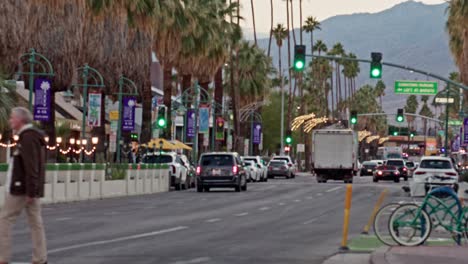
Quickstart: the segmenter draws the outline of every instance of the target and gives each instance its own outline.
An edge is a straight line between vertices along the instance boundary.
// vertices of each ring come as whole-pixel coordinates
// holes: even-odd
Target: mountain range
[[[370,52],[382,52],[384,61],[404,65],[430,72],[447,77],[450,72],[457,70],[450,52],[448,44],[448,35],[445,30],[445,25],[447,17],[446,10],[448,4],[428,5],[414,1],[407,1],[377,13],[361,13],[335,16],[320,22],[322,30],[314,32],[314,42],[318,40],[324,41],[330,50],[336,42],[341,42],[346,52],[354,52],[359,58],[370,59]],[[387,87],[383,105],[384,110],[393,112],[395,108],[404,106],[407,96],[394,94],[394,80],[435,80],[427,76],[407,71],[383,66],[383,80]],[[375,84],[376,80],[369,79],[369,64],[360,63],[361,73],[357,79],[357,85],[361,86],[365,84]],[[278,62],[278,49],[273,39],[271,54],[276,67]],[[304,32],[304,41],[310,54],[310,34]],[[268,38],[261,38],[258,45],[266,50],[268,46]],[[283,65],[287,65],[287,54],[285,50],[287,46],[286,41],[283,45]],[[296,37],[299,42],[299,29],[295,29]],[[293,50],[293,43],[291,43],[291,55]],[[443,87],[442,82],[438,87]],[[303,12],[307,15],[307,9]]]

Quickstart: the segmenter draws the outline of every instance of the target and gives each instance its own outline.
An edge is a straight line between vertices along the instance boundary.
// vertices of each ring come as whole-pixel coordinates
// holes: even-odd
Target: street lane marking
[[[318,193],[317,196],[322,196],[323,194],[322,193]]]
[[[248,212],[242,212],[244,213],[235,214],[235,216],[242,217],[240,216],[245,216],[249,214]]]
[[[310,200],[314,198],[310,196],[309,196],[305,198],[308,200]]]
[[[64,217],[62,218],[57,218],[56,221],[65,221],[73,219],[69,217]]]
[[[278,203],[278,205],[283,206],[286,204],[284,203]]]
[[[219,218],[212,218],[214,219],[210,219],[206,220],[206,222],[211,223],[213,223],[221,221],[221,219]]]
[[[199,257],[201,258],[196,258],[191,260],[185,261],[178,261],[171,264],[194,264],[199,263],[206,262],[211,260],[211,258],[207,257]]]
[[[186,226],[177,226],[177,227],[166,229],[156,231],[152,232],[129,236],[112,239],[85,243],[70,246],[59,248],[53,250],[49,250],[48,253],[50,254],[57,253],[65,251],[92,246],[102,245],[119,242],[138,239],[143,238],[161,235],[186,229],[190,228]]]
[[[294,200],[294,202],[301,202],[301,200]]]
[[[265,211],[270,209],[270,207],[263,207],[258,210],[262,211]]]
[[[327,193],[330,192],[332,192],[340,189],[343,188],[339,186],[334,188],[333,188],[326,191]]]
[[[306,225],[314,222],[318,220],[318,218],[314,218],[310,220],[303,223],[303,225]]]

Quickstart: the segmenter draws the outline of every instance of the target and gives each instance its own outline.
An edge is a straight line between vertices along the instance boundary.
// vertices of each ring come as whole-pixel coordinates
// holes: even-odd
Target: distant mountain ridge
[[[348,53],[353,52],[360,58],[369,59],[372,51],[383,52],[383,61],[405,65],[441,75],[446,77],[451,72],[457,70],[450,52],[448,44],[448,36],[445,29],[447,3],[435,5],[428,5],[413,1],[408,1],[378,13],[361,13],[349,15],[341,15],[332,17],[321,22],[321,31],[314,32],[314,42],[320,39],[326,43],[330,50],[336,42],[341,42]],[[385,110],[392,111],[398,106],[404,106],[407,96],[395,95],[393,91],[394,81],[403,79],[412,80],[434,80],[422,75],[384,66],[383,71],[383,79],[387,87],[383,105]],[[365,84],[376,84],[375,80],[369,80],[369,64],[360,64],[361,73],[357,79],[357,83],[359,87]],[[278,62],[278,49],[273,39],[271,53],[276,66]],[[304,32],[304,44],[308,46],[306,51],[310,52],[310,34]],[[282,54],[283,65],[287,65],[286,43],[284,43]],[[259,46],[266,50],[268,46],[268,39],[259,39]],[[296,28],[296,39],[300,31]]]

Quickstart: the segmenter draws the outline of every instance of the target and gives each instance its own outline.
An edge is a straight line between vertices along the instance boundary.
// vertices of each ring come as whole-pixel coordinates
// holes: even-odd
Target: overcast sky
[[[363,13],[367,12],[372,13],[378,12],[389,8],[407,0],[302,0],[303,4],[303,21],[308,16],[316,16],[320,21],[336,15],[358,13]],[[255,14],[257,29],[258,32],[269,33],[270,25],[270,0],[253,0],[255,9]],[[285,0],[273,0],[274,4],[274,23],[286,23],[286,4]],[[244,19],[244,27],[252,29],[251,0],[240,0],[241,4],[241,15]],[[293,0],[294,10],[294,26],[299,28],[299,0]],[[445,0],[418,0],[418,2],[422,2],[426,4],[440,4],[445,2]]]

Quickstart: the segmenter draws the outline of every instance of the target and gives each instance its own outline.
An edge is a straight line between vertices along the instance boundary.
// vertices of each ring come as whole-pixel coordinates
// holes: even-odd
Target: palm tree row
[[[461,81],[465,84],[468,84],[468,0],[450,0],[448,10],[448,19],[446,24],[446,28],[449,34],[449,43],[450,49],[460,72]],[[468,98],[467,93],[465,91],[465,98]]]
[[[143,114],[142,141],[148,140],[151,135],[151,84],[149,76],[151,61],[151,52],[154,51],[163,69],[164,104],[171,109],[171,96],[176,94],[172,78],[174,69],[182,81],[182,91],[188,89],[196,81],[205,88],[216,78],[214,97],[218,104],[222,104],[224,87],[222,82],[224,64],[236,57],[238,52],[250,52],[256,54],[255,48],[241,43],[242,33],[238,24],[239,5],[226,0],[86,0],[68,1],[45,0],[37,1],[23,1],[7,0],[0,7],[1,12],[8,15],[0,18],[0,52],[1,68],[9,77],[13,76],[20,55],[32,47],[50,59],[56,70],[54,81],[54,92],[66,90],[78,77],[75,72],[77,67],[86,63],[97,69],[103,74],[107,88],[103,93],[110,94],[116,90],[118,76],[124,75],[136,81],[139,88],[143,106]],[[261,80],[267,73],[259,71],[253,76]],[[233,102],[240,89],[230,89]],[[234,116],[238,112],[241,102],[234,102]],[[170,137],[171,129],[169,124],[165,136]],[[234,80],[243,74],[234,74]],[[268,63],[267,58],[262,58]]]

